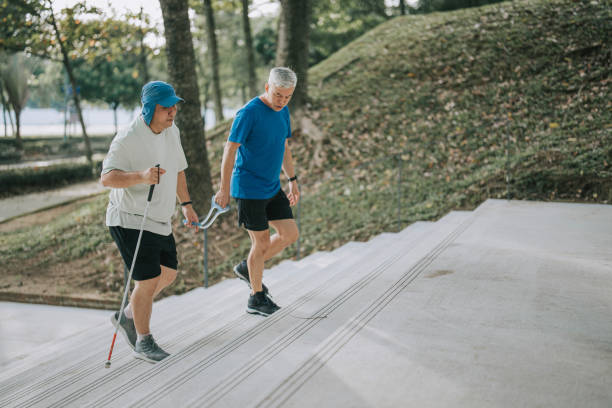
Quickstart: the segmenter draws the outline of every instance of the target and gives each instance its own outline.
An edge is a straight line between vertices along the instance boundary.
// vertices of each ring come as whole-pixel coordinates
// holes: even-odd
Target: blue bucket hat
[[[143,106],[142,111],[142,115],[148,126],[151,121],[157,104],[167,107],[173,106],[180,101],[184,101],[185,100],[177,96],[173,87],[168,83],[161,81],[153,81],[143,85],[141,96],[141,101]]]

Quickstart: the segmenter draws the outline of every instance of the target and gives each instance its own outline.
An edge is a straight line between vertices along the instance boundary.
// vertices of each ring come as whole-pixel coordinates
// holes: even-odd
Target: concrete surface
[[[103,192],[107,189],[101,185],[99,181],[89,181],[71,185],[63,188],[11,197],[0,200],[0,222],[37,211],[73,201],[82,198]]]
[[[158,343],[172,355],[155,366],[132,358],[122,339],[118,340],[111,370],[102,369],[113,328],[108,322],[58,342],[46,343],[51,353],[37,351],[0,371],[0,406],[15,407],[399,407],[612,407],[612,206],[489,200],[472,213],[454,212],[435,223],[418,223],[397,234],[385,234],[365,244],[349,244],[335,251],[296,262],[283,262],[263,275],[281,310],[266,318],[244,313],[248,290],[245,284],[234,279],[155,303],[152,327]]]
[[[48,343],[61,340],[100,325],[108,322],[110,312],[97,310],[68,307],[63,307],[6,302],[0,302],[0,367],[12,361],[21,359]]]

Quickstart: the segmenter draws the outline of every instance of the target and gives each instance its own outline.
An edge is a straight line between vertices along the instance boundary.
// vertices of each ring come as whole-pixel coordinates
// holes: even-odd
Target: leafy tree
[[[121,106],[128,108],[136,106],[140,99],[140,93],[142,85],[133,61],[128,58],[124,59],[119,58],[110,60],[104,57],[100,56],[93,59],[93,65],[82,59],[75,62],[75,75],[79,84],[83,99],[90,101],[100,101],[106,103],[114,112],[114,118],[115,134],[117,131],[117,109]]]
[[[78,35],[78,27],[81,23],[83,15],[100,15],[99,10],[87,7],[84,3],[77,3],[72,7],[62,10],[58,21],[52,8],[52,1],[15,0],[9,1],[4,0],[0,5],[0,16],[3,22],[2,29],[8,33],[0,45],[6,50],[19,51],[24,51],[29,54],[60,61],[64,64],[72,89],[78,89],[73,71],[72,59],[77,57],[83,43],[92,40]],[[71,92],[82,129],[88,162],[93,166],[91,146],[83,119],[78,92]]]
[[[332,0],[328,1],[316,1],[313,5],[313,15],[310,42],[310,66],[323,60],[350,42],[386,20],[386,14],[382,10],[379,2],[370,2],[362,0]]]
[[[60,27],[54,13],[51,0],[47,0],[48,2],[46,12],[48,15],[46,21],[51,25],[52,29],[51,33],[41,32],[42,36],[48,34],[55,36],[55,40],[48,38],[49,44],[54,45],[57,43],[63,63],[73,91],[72,96],[82,130],[83,138],[85,142],[87,160],[93,169],[94,164],[91,143],[87,134],[86,128],[83,117],[80,101],[80,97],[69,53],[79,48],[74,43],[78,41],[82,43],[86,38],[79,37],[75,29],[82,21],[77,17],[79,13],[97,13],[97,9],[92,9],[88,10],[84,4],[77,4],[72,8],[64,9],[64,19]],[[62,26],[62,31],[59,30]]]
[[[130,108],[137,105],[139,101],[141,87],[149,79],[141,78],[141,72],[148,76],[148,69],[142,66],[143,51],[140,37],[144,29],[131,23],[129,15],[127,22],[114,17],[106,17],[79,24],[79,29],[84,37],[89,37],[88,49],[83,51],[82,56],[75,59],[75,74],[83,98],[90,101],[101,101],[106,103],[114,110],[115,133],[117,129],[117,119],[116,114],[119,106]]]

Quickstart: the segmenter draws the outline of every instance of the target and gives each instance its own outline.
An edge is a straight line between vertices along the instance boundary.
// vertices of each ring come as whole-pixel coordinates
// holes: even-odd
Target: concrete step
[[[245,284],[235,279],[222,282],[218,289],[199,289],[188,294],[156,302],[152,327],[158,328],[160,333],[174,332],[173,336],[161,337],[157,340],[172,352],[186,345],[188,339],[200,332],[222,330],[223,324],[234,319],[230,324],[239,325],[253,317],[244,314],[244,304],[248,295],[248,290]],[[109,327],[103,327],[92,333],[88,342],[74,345],[69,351],[58,357],[38,365],[19,376],[19,381],[3,381],[0,386],[3,395],[20,389],[10,397],[0,399],[0,403],[16,403],[24,399],[36,390],[40,392],[36,397],[30,398],[26,406],[34,406],[41,401],[49,401],[43,396],[61,391],[73,383],[70,376],[77,372],[82,380],[92,374],[100,374],[98,368],[102,366],[110,338]],[[309,287],[301,282],[318,271],[318,267],[312,262],[325,254],[307,258],[297,263],[308,269],[305,273],[300,273],[295,279],[295,274],[283,273],[271,274],[271,279],[278,279],[279,293],[286,291],[297,293],[296,289],[303,289]],[[125,365],[120,372],[127,371],[142,363],[131,359],[130,352],[125,346],[120,350],[115,351],[113,358],[113,366]],[[187,315],[177,319],[177,312],[181,308],[179,299],[184,300],[182,308]],[[339,249],[339,254],[360,244],[351,244]],[[236,297],[239,293],[243,293],[238,302],[232,302],[228,300]],[[206,319],[211,308],[219,311],[211,317]],[[214,307],[221,299],[227,307]],[[91,350],[97,350],[97,354],[91,355]],[[193,310],[202,311],[193,313]],[[159,306],[167,306],[165,309]],[[66,364],[67,361],[74,364]]]
[[[254,401],[262,400],[261,406],[268,406],[266,396],[281,386],[292,372],[299,368],[305,360],[312,359],[322,342],[335,340],[339,329],[361,323],[358,319],[372,308],[371,304],[384,302],[387,291],[403,279],[412,279],[451,241],[447,238],[460,224],[455,220],[441,221],[428,233],[409,241],[387,242],[385,248],[359,262],[359,269],[353,269],[351,274],[342,274],[323,291],[317,293],[299,306],[294,313],[283,316],[273,325],[251,337],[220,364],[216,362],[210,367],[193,367],[193,381],[182,373],[172,385],[183,390],[176,401],[187,407],[207,407],[222,404],[228,406],[251,406]],[[145,401],[138,401],[133,407],[142,407],[146,404],[161,407],[171,400],[160,392]],[[303,319],[295,319],[298,312]]]

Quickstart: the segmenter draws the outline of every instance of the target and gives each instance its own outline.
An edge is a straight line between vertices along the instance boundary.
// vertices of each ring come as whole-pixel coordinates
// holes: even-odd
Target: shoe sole
[[[111,315],[111,322],[114,327],[118,328],[119,331],[122,335],[127,344],[129,345],[132,350],[135,350],[135,345],[132,345],[126,332],[124,328],[115,320],[114,315]]]
[[[250,314],[256,314],[261,315],[265,317],[269,316],[272,313],[267,313],[260,311],[256,309],[248,308],[247,306],[246,312]]]
[[[135,351],[132,354],[133,357],[137,359],[140,359],[147,362],[154,364],[158,362],[163,360],[164,359],[157,361],[159,360],[154,360],[150,358],[143,354],[142,354]]]

